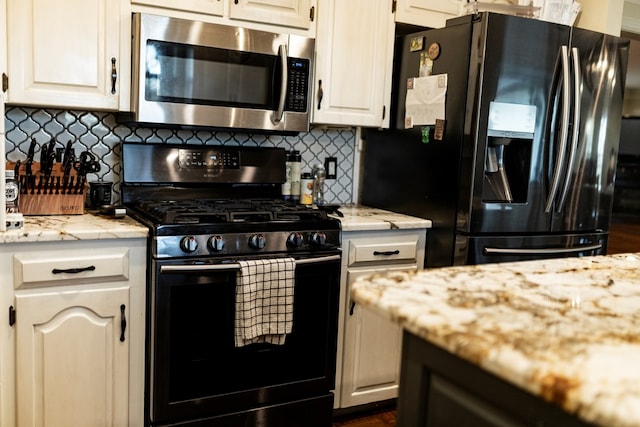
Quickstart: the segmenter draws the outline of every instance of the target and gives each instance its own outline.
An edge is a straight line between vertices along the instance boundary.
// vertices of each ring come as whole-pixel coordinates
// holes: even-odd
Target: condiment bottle
[[[301,191],[301,196],[300,203],[306,205],[311,205],[313,202],[313,196],[314,180],[312,175],[309,171],[302,174],[300,183]]]
[[[301,196],[301,155],[299,151],[293,151],[293,152],[290,170],[290,189],[291,201],[295,203],[299,203]]]
[[[12,170],[5,170],[5,179],[6,211],[8,213],[19,213],[19,184],[15,176],[15,172]]]

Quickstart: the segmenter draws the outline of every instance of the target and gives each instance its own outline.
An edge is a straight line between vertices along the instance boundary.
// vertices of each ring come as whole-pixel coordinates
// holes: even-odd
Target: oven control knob
[[[208,242],[208,246],[211,251],[217,252],[221,251],[224,247],[224,240],[222,236],[216,235],[218,236],[213,236],[209,238]]]
[[[287,239],[286,243],[289,248],[298,248],[302,246],[303,242],[303,236],[302,234],[298,232],[294,232],[289,235]]]
[[[266,243],[264,235],[260,234],[255,234],[250,237],[248,244],[253,249],[262,249],[265,247],[265,243]]]
[[[186,236],[181,240],[180,245],[181,248],[184,252],[191,253],[197,250],[198,246],[198,244],[197,239],[193,236]]]
[[[326,243],[326,234],[323,232],[313,232],[310,237],[310,241],[312,245],[317,246],[324,246]]]

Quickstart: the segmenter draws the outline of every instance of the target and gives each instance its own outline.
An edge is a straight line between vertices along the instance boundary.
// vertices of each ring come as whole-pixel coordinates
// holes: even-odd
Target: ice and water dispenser
[[[490,102],[485,159],[483,191],[482,200],[486,202],[509,203],[526,202],[529,177],[536,116],[536,107],[532,105],[527,105],[497,102]]]

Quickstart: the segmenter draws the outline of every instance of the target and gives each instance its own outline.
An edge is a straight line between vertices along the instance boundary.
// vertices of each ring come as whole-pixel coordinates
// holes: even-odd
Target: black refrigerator
[[[618,37],[528,18],[483,12],[449,20],[446,27],[397,37],[395,56],[391,129],[370,129],[364,132],[364,156],[360,200],[362,204],[431,219],[434,227],[428,232],[425,267],[605,254],[611,214],[629,41]],[[446,76],[444,116],[432,123],[412,125],[405,120],[407,93],[425,75]]]

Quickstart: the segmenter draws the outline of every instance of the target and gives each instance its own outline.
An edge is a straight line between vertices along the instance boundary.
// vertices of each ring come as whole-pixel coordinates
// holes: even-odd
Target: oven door
[[[311,420],[313,426],[331,426],[333,395],[329,392],[334,388],[340,265],[340,252],[296,257],[293,327],[284,345],[260,344],[238,347],[234,346],[234,313],[237,266],[232,259],[216,259],[214,263],[191,261],[155,261],[155,287],[151,296],[149,384],[151,392],[150,413],[152,425],[198,425],[215,426],[276,425],[280,427],[299,426],[300,420]]]

